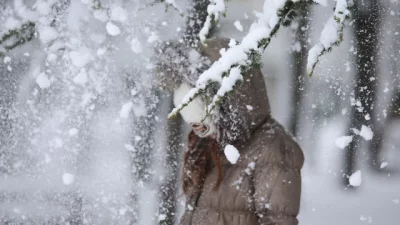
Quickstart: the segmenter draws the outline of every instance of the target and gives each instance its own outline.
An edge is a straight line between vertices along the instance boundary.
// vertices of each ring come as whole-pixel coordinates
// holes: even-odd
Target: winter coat
[[[186,196],[186,202],[185,211],[180,221],[180,225],[294,225],[298,224],[297,216],[299,212],[301,189],[301,170],[304,161],[304,157],[301,148],[277,121],[272,118],[263,76],[259,69],[254,69],[245,74],[243,83],[227,99],[221,109],[222,113],[226,110],[230,112],[218,122],[225,123],[227,134],[221,135],[225,140],[227,144],[232,144],[238,149],[240,156],[236,164],[231,164],[227,159],[223,158],[223,169],[222,182],[217,190],[213,190],[217,177],[218,172],[216,167],[210,169],[206,176],[202,190],[197,193],[193,193]],[[213,62],[220,58],[220,48],[228,48],[229,39],[224,39],[207,40],[207,47],[201,46],[199,52]]]

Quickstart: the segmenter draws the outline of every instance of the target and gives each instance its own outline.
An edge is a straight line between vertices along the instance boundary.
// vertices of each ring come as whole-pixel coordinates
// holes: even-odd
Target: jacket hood
[[[193,87],[195,86],[198,76],[210,66],[211,62],[207,57],[201,55],[197,49],[187,46],[180,42],[170,41],[171,42],[166,42],[161,45],[154,59],[156,63],[154,84],[160,88],[167,91],[174,91],[184,82]]]
[[[270,117],[270,109],[265,82],[260,69],[253,69],[242,75],[244,79],[241,85],[235,88],[235,90],[226,97],[216,109],[212,117],[212,122],[216,125],[218,141],[223,145],[236,143],[248,140],[252,132],[260,126]],[[199,44],[198,49],[189,48],[185,47],[181,44],[168,44],[169,47],[164,50],[166,54],[160,53],[162,60],[157,62],[157,75],[162,84],[161,87],[168,90],[175,90],[184,82],[193,86],[198,77],[204,70],[208,69],[210,65],[221,57],[220,53],[223,48],[228,49],[230,40],[225,38],[208,39],[206,45]],[[218,88],[217,86],[212,90],[208,90],[215,94]]]
[[[266,120],[270,118],[270,107],[266,87],[263,76],[260,69],[253,69],[243,74],[243,81],[240,85],[236,87],[234,91],[228,95],[219,107],[217,112],[215,118],[219,132],[219,140],[223,145],[228,144],[234,144],[238,142],[244,142],[249,139],[253,131],[262,125]],[[228,49],[230,40],[225,38],[207,40],[207,46],[200,46],[200,53],[214,62],[221,57],[220,50],[223,48]]]

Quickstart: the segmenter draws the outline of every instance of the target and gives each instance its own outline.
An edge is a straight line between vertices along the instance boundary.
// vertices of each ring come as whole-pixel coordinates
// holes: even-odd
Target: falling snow
[[[364,125],[363,124],[359,133],[359,135],[363,137],[364,139],[368,141],[369,139],[370,141],[373,137],[373,133],[371,129],[371,128],[368,127]]]
[[[350,185],[355,187],[360,186],[362,182],[361,172],[362,171],[358,170],[352,174],[349,178],[349,183]]]
[[[343,149],[349,145],[353,140],[353,136],[343,136],[338,138],[337,138],[335,142],[335,144],[338,148]]]
[[[75,176],[73,174],[69,173],[64,173],[62,176],[62,180],[65,185],[70,185],[74,182]]]
[[[232,145],[227,145],[224,150],[224,153],[226,157],[231,164],[236,164],[236,163],[238,160],[240,156],[240,154],[238,150]]]
[[[158,89],[154,73],[157,62],[154,57],[163,57],[162,47],[166,42],[184,44],[188,29],[197,20],[187,21],[191,3],[180,0],[153,1],[91,1],[38,0],[34,1],[13,0],[0,2],[0,199],[0,224],[151,224],[178,221],[184,209],[196,212],[198,206],[186,203],[180,184],[183,158],[188,146],[187,137],[188,125],[179,120],[167,119],[173,97],[171,92]],[[250,65],[249,52],[258,50],[262,56],[260,63],[268,91],[271,116],[283,125],[304,151],[304,165],[301,171],[302,189],[299,224],[351,225],[356,224],[398,224],[400,200],[398,172],[400,163],[398,132],[400,128],[398,117],[399,82],[399,1],[379,1],[384,9],[380,23],[368,21],[379,29],[379,44],[375,44],[367,26],[362,33],[369,36],[370,47],[379,46],[376,56],[364,56],[362,50],[355,34],[359,18],[347,4],[353,1],[339,0],[335,1],[315,0],[307,14],[307,26],[297,19],[288,27],[281,26],[264,53],[257,43],[267,36],[279,22],[279,9],[288,1],[297,2],[301,0],[232,1],[212,0],[204,12],[208,18],[197,37],[200,44],[216,37],[229,37],[229,45],[218,51],[223,57],[209,67],[196,67],[191,71],[200,77],[192,91],[186,90],[193,96],[197,90],[218,94],[207,98],[199,96],[195,99],[203,104],[189,111],[189,116],[201,121],[206,113],[205,107],[215,107],[204,124],[210,125],[211,117],[217,118],[221,109],[217,103],[228,97],[250,79],[240,70]],[[270,168],[281,164],[264,165],[259,155],[242,152],[232,145],[226,145],[222,158],[229,161],[229,167],[240,167],[240,172],[224,187],[236,191],[253,181],[253,175],[260,171],[267,174]],[[173,59],[177,65],[184,62],[191,66],[203,63],[199,50],[189,49],[187,59],[179,56]],[[277,207],[267,199],[255,199],[243,192],[248,203],[272,211]],[[265,108],[243,101],[239,110],[249,114],[262,112]],[[354,1],[362,12],[372,18],[371,1]],[[271,151],[269,135],[277,130],[271,129],[263,138],[264,144],[254,147],[262,151]],[[312,79],[302,72],[320,60]],[[367,80],[356,89],[358,71],[362,71]],[[294,157],[291,144],[285,147],[285,157]],[[356,158],[352,169],[347,167],[352,150]],[[344,22],[344,33],[340,34],[341,22],[349,12],[351,18]],[[305,32],[304,40],[295,35],[297,31]],[[269,181],[261,185],[266,189],[275,184]],[[210,82],[214,83],[216,88],[202,89]],[[356,65],[360,56],[366,60],[363,65]],[[321,51],[332,46],[332,50],[321,56]],[[33,24],[32,30],[24,30],[29,22]],[[282,180],[290,188],[293,180]],[[268,118],[254,118],[254,123]],[[309,62],[295,58],[300,55]],[[275,126],[273,121],[264,126]],[[219,138],[218,133],[208,138]],[[17,35],[33,35],[28,38]],[[339,46],[334,45],[337,40],[341,42]],[[376,150],[370,146],[382,146]],[[261,219],[266,215],[256,215]]]
[[[121,32],[120,28],[111,22],[108,22],[106,25],[106,27],[108,34],[112,36],[116,36],[120,34]]]

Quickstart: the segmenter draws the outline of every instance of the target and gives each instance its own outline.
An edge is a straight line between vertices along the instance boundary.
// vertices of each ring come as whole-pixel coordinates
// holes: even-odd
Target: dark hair
[[[207,137],[208,138],[201,138],[196,135],[192,130],[188,136],[188,149],[184,155],[184,160],[182,178],[183,180],[182,185],[184,193],[187,194],[200,191],[202,188],[207,174],[212,168],[210,164],[212,159],[214,164],[218,171],[218,176],[214,187],[214,191],[218,189],[222,180],[221,149],[220,145],[215,139]]]

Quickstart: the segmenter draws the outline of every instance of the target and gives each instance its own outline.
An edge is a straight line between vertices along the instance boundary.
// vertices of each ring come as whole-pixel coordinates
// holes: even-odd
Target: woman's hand
[[[203,123],[191,123],[191,126],[193,131],[198,137],[203,138],[211,135],[210,128],[209,126]]]

